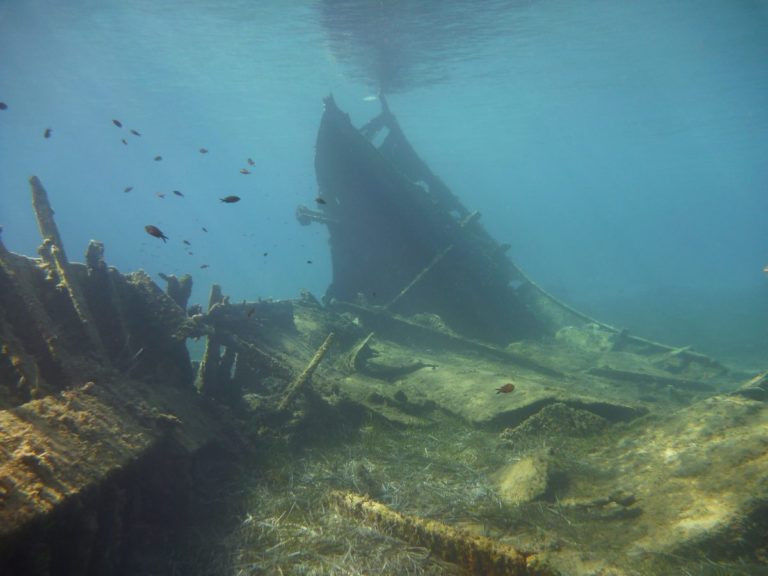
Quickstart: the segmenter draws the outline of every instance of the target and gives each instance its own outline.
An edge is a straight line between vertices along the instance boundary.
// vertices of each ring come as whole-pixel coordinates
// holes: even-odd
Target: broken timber
[[[330,498],[341,513],[358,520],[390,536],[406,541],[412,545],[424,547],[444,560],[458,565],[468,574],[481,576],[554,576],[556,572],[539,564],[535,555],[523,553],[509,546],[482,536],[477,536],[433,520],[429,520],[396,512],[384,505],[365,496],[351,492],[333,491]]]
[[[279,404],[278,409],[282,411],[288,408],[293,400],[308,384],[315,370],[327,352],[335,336],[334,332],[330,332],[305,369],[302,373],[289,387]]]
[[[425,276],[440,262],[444,259],[447,254],[454,248],[455,244],[451,243],[438,253],[423,270],[421,270],[413,280],[402,290],[398,294],[398,295],[387,304],[386,308],[390,309],[400,300]],[[464,228],[479,217],[479,212],[474,212],[461,221],[460,227]]]

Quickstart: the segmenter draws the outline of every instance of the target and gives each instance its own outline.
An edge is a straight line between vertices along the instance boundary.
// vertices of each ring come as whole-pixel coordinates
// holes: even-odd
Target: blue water
[[[219,282],[233,299],[296,296],[303,287],[321,296],[331,279],[327,234],[321,226],[300,227],[293,216],[297,203],[311,205],[316,192],[312,154],[324,96],[331,92],[358,125],[378,113],[376,72],[372,55],[389,55],[390,104],[416,149],[500,242],[510,242],[512,258],[545,289],[603,321],[678,345],[692,344],[708,353],[758,363],[768,353],[768,210],[768,2],[730,0],[621,2],[596,0],[395,3],[399,10],[379,12],[377,23],[334,16],[347,2],[298,2],[95,0],[1,0],[0,5],[0,100],[9,105],[0,115],[0,219],[7,248],[32,255],[38,243],[26,180],[35,173],[47,187],[70,258],[78,261],[90,238],[105,242],[107,262],[121,269],[194,275],[194,301],[204,302],[211,282]],[[144,233],[146,223],[160,227],[171,238],[166,245]],[[218,198],[232,194],[243,197],[239,204],[222,204]]]

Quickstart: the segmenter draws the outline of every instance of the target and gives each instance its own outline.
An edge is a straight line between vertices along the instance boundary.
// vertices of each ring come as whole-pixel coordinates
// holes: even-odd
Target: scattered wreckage
[[[164,535],[181,529],[176,513],[202,485],[217,494],[222,486],[194,470],[211,461],[211,446],[231,460],[250,460],[262,442],[277,446],[317,446],[345,425],[384,443],[386,434],[404,434],[417,451],[398,453],[399,467],[375,460],[375,445],[336,468],[347,472],[318,483],[306,507],[320,506],[324,514],[303,517],[308,527],[273,545],[269,539],[290,525],[278,520],[295,516],[296,496],[288,511],[255,507],[242,524],[251,536],[235,556],[256,572],[307,560],[312,522],[360,522],[400,543],[425,575],[441,557],[444,570],[477,574],[632,573],[632,565],[654,570],[703,562],[765,567],[766,559],[766,449],[768,374],[742,375],[693,350],[662,345],[596,321],[548,295],[510,260],[506,250],[415,153],[383,97],[381,114],[358,130],[329,96],[319,130],[315,165],[322,204],[295,211],[299,224],[328,227],[334,276],[322,303],[308,292],[291,301],[231,302],[215,284],[206,309],[188,308],[192,278],[164,275],[165,292],[143,272],[123,274],[105,263],[103,245],[91,241],[82,265],[68,259],[42,182],[29,180],[43,243],[36,259],[0,251],[0,573],[119,574],[137,564],[142,530]],[[316,568],[363,560],[326,542],[314,554]],[[205,338],[203,357],[192,362],[185,341]],[[332,461],[339,449],[331,442],[324,457]],[[458,440],[439,443],[438,432]],[[269,458],[251,465],[268,468]],[[417,547],[428,552],[414,560]]]

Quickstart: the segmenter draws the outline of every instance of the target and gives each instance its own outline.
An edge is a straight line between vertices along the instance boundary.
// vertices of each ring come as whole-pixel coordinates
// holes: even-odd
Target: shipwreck
[[[163,276],[164,290],[142,271],[125,274],[107,265],[101,243],[89,243],[83,264],[69,260],[44,185],[34,176],[29,182],[42,240],[37,257],[12,254],[0,243],[0,574],[258,574],[297,573],[526,574],[662,573],[714,565],[737,574],[766,569],[768,558],[768,457],[766,453],[768,374],[743,374],[691,349],[660,344],[589,317],[551,296],[519,269],[473,211],[417,156],[383,96],[381,113],[359,129],[329,96],[318,131],[315,167],[321,204],[296,207],[298,224],[328,227],[334,279],[322,299],[305,292],[293,300],[231,303],[222,286],[212,285],[207,307],[188,307],[192,277]],[[191,359],[185,342],[193,338],[206,340],[202,358]]]

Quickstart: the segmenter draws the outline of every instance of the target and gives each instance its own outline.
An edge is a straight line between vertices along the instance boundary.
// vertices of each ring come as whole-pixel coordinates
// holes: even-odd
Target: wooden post
[[[41,236],[44,240],[48,238],[53,244],[57,246],[62,255],[63,259],[66,260],[62,241],[56,224],[54,218],[54,212],[50,205],[47,193],[41,182],[36,176],[32,176],[29,180],[32,194],[32,202]]]
[[[220,354],[221,340],[215,331],[207,336],[204,354],[198,370],[196,386],[201,393],[209,396],[216,397],[220,395],[222,384],[218,381],[219,371],[219,367],[221,360]],[[217,284],[213,284],[209,296],[208,313],[223,301],[223,296],[221,286]]]
[[[40,248],[40,255],[58,278],[60,287],[66,290],[77,315],[96,355],[105,362],[109,361],[99,334],[78,281],[72,271],[66,255],[60,235],[54,219],[54,212],[50,205],[46,191],[37,177],[33,176],[29,181],[31,188],[33,205],[40,232],[43,238],[43,243]]]

